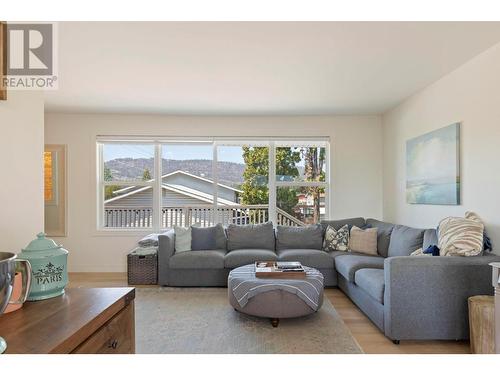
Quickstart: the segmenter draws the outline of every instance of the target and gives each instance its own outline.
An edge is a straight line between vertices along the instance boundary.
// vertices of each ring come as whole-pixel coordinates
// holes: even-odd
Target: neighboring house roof
[[[189,196],[193,198],[199,199],[208,203],[213,203],[213,195],[209,194],[181,185],[167,184],[163,184],[162,187],[167,190],[173,191],[179,193]],[[216,202],[226,205],[236,206],[238,203],[218,197]]]
[[[134,195],[140,192],[147,191],[145,190],[151,189],[151,186],[145,186],[147,187],[142,187],[138,189],[132,191],[128,193],[106,200],[105,201],[104,203],[108,203],[116,201],[132,195]],[[122,192],[130,189],[130,186],[129,188],[117,190],[112,193],[114,194],[120,192]]]
[[[213,195],[198,191],[199,190],[189,188],[185,186],[181,185],[166,184],[162,184],[163,189],[167,190],[188,196],[192,198],[198,199],[204,202],[209,203],[213,203]],[[128,193],[109,199],[104,202],[105,204],[119,200],[136,194],[147,190],[153,188],[150,186],[146,186],[132,191]],[[217,202],[220,204],[230,206],[237,206],[238,203],[221,198],[218,197]],[[125,191],[125,189],[120,190],[114,192]]]
[[[212,183],[214,181],[203,177],[197,176],[193,174],[184,171],[178,170],[177,171],[171,172],[161,176],[162,180],[167,177],[177,174],[181,174],[197,179],[207,182]],[[238,193],[242,193],[243,191],[224,184],[218,183],[217,184],[218,186],[227,189],[234,191]],[[137,188],[137,186],[130,186],[125,188],[114,191],[117,193],[120,193]],[[147,181],[150,182],[154,181],[154,179],[151,179]]]
[[[213,180],[212,180],[186,172],[184,171],[178,170],[161,176],[162,179],[169,176],[176,174],[182,174],[201,180],[211,183],[213,183]],[[219,186],[240,193],[244,192],[243,191],[227,185],[219,183],[216,184]]]

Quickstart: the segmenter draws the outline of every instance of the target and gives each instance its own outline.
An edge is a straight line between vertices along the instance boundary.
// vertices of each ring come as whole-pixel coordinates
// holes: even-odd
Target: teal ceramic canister
[[[30,262],[32,269],[32,278],[31,289],[28,297],[28,301],[33,301],[42,300],[58,296],[64,294],[64,289],[68,282],[67,269],[67,261],[68,251],[63,248],[53,240],[45,237],[45,233],[39,233],[36,239],[30,242],[28,246],[18,255],[18,259],[25,259]]]

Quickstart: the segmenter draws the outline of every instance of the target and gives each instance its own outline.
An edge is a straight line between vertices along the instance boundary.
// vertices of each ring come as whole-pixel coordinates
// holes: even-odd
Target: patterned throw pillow
[[[349,251],[348,245],[349,239],[349,228],[347,224],[337,230],[329,225],[326,230],[325,235],[323,246],[323,250],[328,251],[332,251],[336,250],[341,251]]]
[[[438,230],[438,244],[441,256],[473,256],[480,255],[483,249],[483,239],[484,225],[478,215],[472,212],[466,212],[465,218],[455,217],[449,217],[444,219],[439,223]]]

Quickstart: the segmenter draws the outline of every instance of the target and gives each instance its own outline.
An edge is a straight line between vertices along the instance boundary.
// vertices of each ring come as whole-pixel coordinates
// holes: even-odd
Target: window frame
[[[213,210],[217,213],[218,201],[218,175],[217,171],[218,155],[218,146],[232,146],[241,147],[246,146],[269,147],[269,170],[268,187],[269,195],[268,210],[269,220],[277,226],[277,187],[323,187],[325,191],[325,220],[330,217],[331,184],[330,177],[331,162],[330,145],[330,138],[325,136],[311,137],[161,137],[139,136],[97,136],[95,141],[96,149],[97,209],[96,226],[97,232],[120,232],[124,233],[139,232],[158,232],[166,229],[162,225],[162,190],[161,186],[162,166],[162,146],[170,144],[211,144],[212,148],[213,202]],[[104,194],[105,186],[120,186],[151,186],[153,191],[153,218],[151,227],[104,227]],[[150,144],[154,146],[154,165],[153,172],[154,178],[152,182],[144,181],[104,181],[104,160],[103,156],[104,144]],[[276,181],[276,147],[325,147],[325,181]]]

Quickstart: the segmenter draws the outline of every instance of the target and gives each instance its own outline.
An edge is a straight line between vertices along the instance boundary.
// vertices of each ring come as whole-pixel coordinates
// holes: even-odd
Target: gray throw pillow
[[[275,240],[273,224],[270,222],[263,224],[258,224],[240,225],[230,224],[227,228],[227,247],[228,251],[243,249],[266,249],[275,251]]]
[[[303,227],[277,226],[276,233],[276,250],[295,249],[312,249],[321,250],[323,243],[323,230],[321,224],[316,224]]]
[[[203,250],[226,249],[226,242],[225,231],[221,223],[216,225],[217,226],[205,227],[207,228],[195,227],[192,228],[192,239],[191,246],[192,250]]]
[[[425,230],[421,229],[413,228],[401,225],[395,225],[392,231],[391,236],[388,252],[388,257],[399,256],[408,256],[417,249],[422,248],[423,244],[423,238]]]
[[[391,234],[393,229],[395,225],[391,223],[381,221],[374,219],[370,219],[365,220],[368,227],[377,228],[378,232],[377,244],[378,254],[384,257],[388,257],[388,251],[391,238]]]

